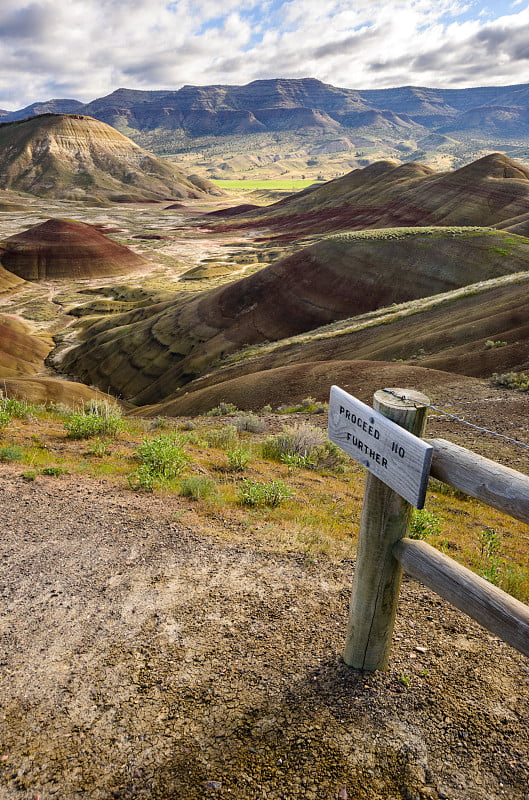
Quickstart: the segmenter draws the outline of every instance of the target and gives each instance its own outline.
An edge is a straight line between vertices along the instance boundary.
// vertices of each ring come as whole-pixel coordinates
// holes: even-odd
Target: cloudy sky
[[[523,0],[383,0],[244,0],[33,0],[0,0],[0,108],[13,109],[52,98],[73,98],[86,102],[122,87],[141,89],[177,89],[186,84],[243,84],[256,79],[276,77],[313,77],[338,86],[361,89],[409,85],[448,87],[499,85],[529,82],[529,4]]]

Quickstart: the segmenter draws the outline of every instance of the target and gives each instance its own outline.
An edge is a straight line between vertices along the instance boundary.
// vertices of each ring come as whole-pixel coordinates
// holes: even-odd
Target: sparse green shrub
[[[414,509],[412,513],[408,537],[414,539],[424,539],[428,536],[439,536],[441,533],[441,518],[436,514],[425,509]]]
[[[491,378],[491,383],[496,386],[499,386],[504,388],[526,392],[529,391],[529,375],[522,372],[520,373],[511,372],[502,374],[494,373]]]
[[[37,474],[35,470],[28,470],[21,473],[21,477],[25,480],[29,482],[29,481],[33,481],[37,478],[36,477]]]
[[[283,453],[280,457],[280,461],[291,469],[300,468],[310,469],[315,467],[315,462],[308,456],[303,456],[293,453]]]
[[[182,431],[194,431],[197,427],[195,423],[191,420],[187,420],[182,423],[182,424],[180,428]]]
[[[15,445],[8,445],[0,448],[0,462],[11,462],[20,461],[23,456],[23,452],[20,448]]]
[[[480,549],[481,568],[479,574],[484,578],[495,585],[499,586],[501,584],[504,570],[504,562],[499,553],[501,545],[501,537],[494,528],[486,528],[478,533],[478,538]]]
[[[260,413],[265,414],[273,413],[272,412],[272,406],[268,404],[267,404],[260,409]]]
[[[256,482],[248,480],[244,480],[239,487],[238,500],[241,505],[252,507],[276,507],[283,501],[289,498],[293,495],[293,491],[281,480],[273,480],[267,483]]]
[[[13,418],[25,419],[40,410],[38,406],[19,399],[0,396],[0,412],[6,413],[9,417]]]
[[[209,410],[206,414],[206,416],[227,416],[239,413],[239,410],[234,404],[225,402],[221,402],[219,405]]]
[[[109,450],[109,442],[98,438],[96,438],[91,444],[89,448],[89,452],[93,457],[101,458],[108,454]]]
[[[216,484],[213,479],[203,476],[193,476],[183,480],[180,484],[180,494],[185,497],[189,497],[196,500],[206,499],[216,493]]]
[[[155,476],[147,465],[141,464],[135,472],[129,474],[127,478],[130,488],[136,491],[142,490],[140,491],[152,492],[154,488]]]
[[[106,436],[115,437],[125,426],[121,410],[118,406],[107,401],[92,401],[80,412],[74,412],[69,414],[64,421],[64,425],[68,438],[77,439],[91,438],[97,436]]]
[[[261,433],[266,429],[266,422],[254,414],[243,415],[234,417],[233,422],[234,425],[239,432]]]
[[[222,428],[205,430],[201,432],[201,437],[205,443],[209,446],[221,449],[226,449],[235,447],[239,442],[237,430],[234,425],[227,425]]]
[[[281,433],[267,438],[262,445],[262,451],[263,457],[280,462],[283,455],[298,455],[304,457],[308,456],[314,449],[323,445],[327,440],[325,432],[321,429],[304,422],[291,426],[284,426]]]
[[[11,416],[9,413],[0,410],[0,430],[4,428],[8,425],[11,420]]]
[[[486,349],[494,349],[508,345],[506,341],[499,341],[487,340],[485,344]]]
[[[63,474],[68,474],[68,470],[64,468],[56,466],[48,466],[50,467],[45,467],[40,470],[41,474],[50,476],[57,477]]]
[[[228,469],[229,471],[238,472],[244,471],[251,457],[251,452],[245,448],[235,448],[227,451]]]
[[[328,403],[318,401],[311,397],[307,397],[299,403],[289,407],[282,407],[280,410],[281,413],[304,413],[317,414],[324,413],[328,408]]]
[[[182,446],[176,441],[175,437],[167,434],[162,434],[156,438],[146,439],[137,447],[137,455],[143,467],[147,468],[155,478],[167,480],[177,476],[190,462],[190,458]]]
[[[285,426],[281,433],[267,438],[262,445],[262,454],[264,458],[298,466],[316,469],[341,469],[349,461],[345,453],[327,438],[325,431],[308,423],[304,422],[293,426]]]
[[[170,429],[175,427],[175,420],[172,418],[162,416],[158,416],[150,421],[149,428],[154,430],[159,429]]]

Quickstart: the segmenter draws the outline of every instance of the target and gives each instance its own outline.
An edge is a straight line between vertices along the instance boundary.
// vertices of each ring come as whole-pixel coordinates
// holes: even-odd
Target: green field
[[[292,191],[298,191],[307,187],[315,183],[322,183],[314,180],[298,179],[268,179],[257,180],[245,179],[239,180],[213,180],[212,182],[221,188],[237,190],[257,190],[262,189]]]

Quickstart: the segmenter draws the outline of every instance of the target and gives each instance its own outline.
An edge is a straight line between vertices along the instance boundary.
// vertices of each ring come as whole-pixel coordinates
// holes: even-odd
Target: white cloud
[[[251,0],[241,4],[240,0],[72,0],[60,4],[55,0],[2,0],[0,11],[0,107],[18,108],[35,101],[61,96],[88,101],[122,86],[143,89],[179,88],[182,84],[245,83],[258,78],[312,76],[336,85],[354,88],[373,88],[409,84],[436,86],[486,85],[529,81],[528,5],[518,0],[502,5],[507,11],[502,17],[487,9],[487,16],[480,17],[480,3],[451,0],[390,0],[386,2],[339,0]]]

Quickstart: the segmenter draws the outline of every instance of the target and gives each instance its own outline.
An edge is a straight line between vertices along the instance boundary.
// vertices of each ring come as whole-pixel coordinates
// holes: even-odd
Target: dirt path
[[[310,561],[302,555],[278,555],[251,543],[233,543],[182,524],[182,513],[190,504],[181,497],[160,498],[135,495],[103,481],[91,482],[71,476],[23,481],[16,466],[0,466],[2,596],[1,631],[0,798],[7,800],[150,798],[320,799],[525,800],[529,797],[529,662],[419,585],[405,580],[389,672],[365,675],[346,668],[341,659],[353,562]]]

